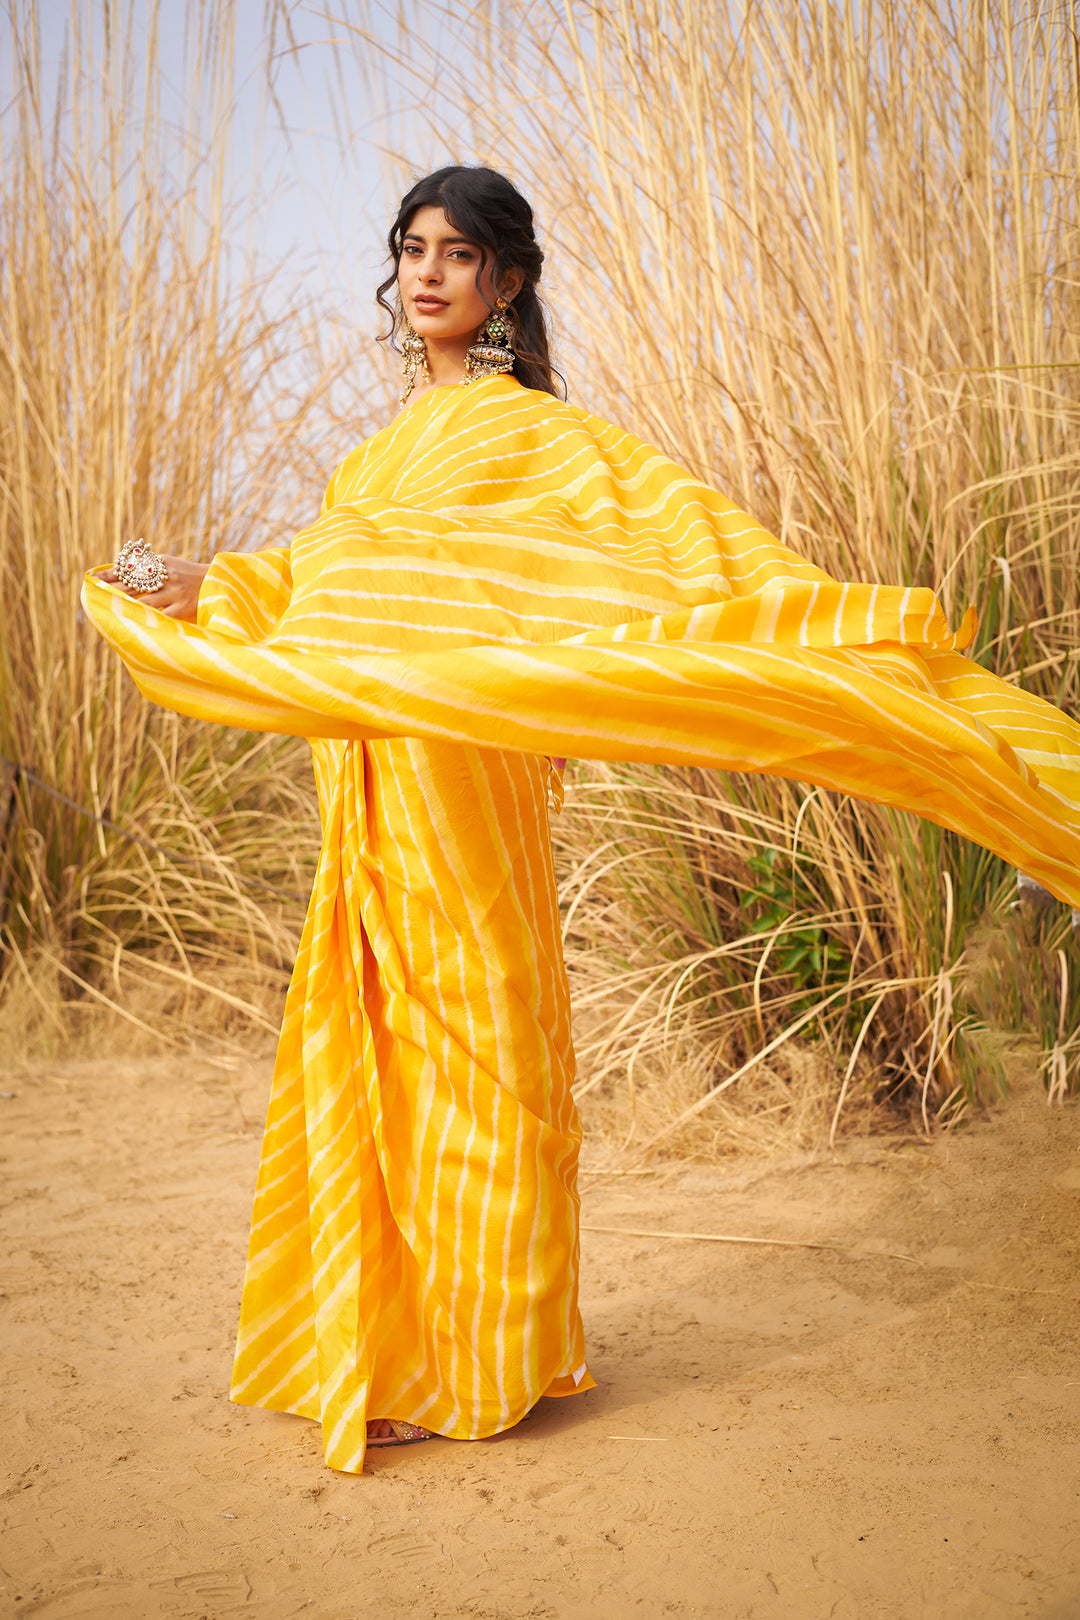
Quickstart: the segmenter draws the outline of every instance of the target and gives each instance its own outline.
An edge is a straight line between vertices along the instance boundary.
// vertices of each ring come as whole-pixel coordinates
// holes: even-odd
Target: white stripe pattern
[[[598,419],[499,377],[465,390],[434,390],[344,460],[331,479],[321,516],[287,550],[215,559],[200,600],[198,626],[180,624],[88,577],[83,601],[149,698],[208,720],[311,737],[325,836],[283,1028],[256,1202],[236,1361],[235,1398],[317,1418],[332,1467],[360,1468],[368,1416],[416,1421],[465,1439],[513,1424],[540,1394],[589,1386],[577,1300],[577,1127],[570,1091],[574,1065],[545,807],[550,757],[638,759],[767,772],[911,809],[992,848],[1072,904],[1080,905],[1080,726],[962,656],[975,621],[951,633],[931,590],[835,582],[658,453]]]

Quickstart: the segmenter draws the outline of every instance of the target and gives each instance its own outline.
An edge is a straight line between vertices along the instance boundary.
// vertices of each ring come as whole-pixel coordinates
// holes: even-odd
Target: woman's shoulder
[[[502,391],[502,401],[519,420],[528,420],[539,427],[554,424],[576,428],[591,438],[609,444],[619,441],[652,449],[626,429],[590,408],[540,390],[528,389],[510,378],[497,380],[512,385]]]
[[[472,396],[461,401],[460,421],[468,421],[489,432],[499,427],[524,436],[545,438],[553,432],[575,432],[595,440],[630,439],[620,427],[584,407],[543,390],[527,388],[511,376],[499,376],[462,390],[462,395]]]
[[[446,467],[479,461],[489,465],[511,460],[519,469],[523,458],[547,462],[605,465],[616,474],[644,448],[654,457],[660,454],[591,410],[541,390],[527,388],[510,375],[487,378],[464,387],[431,389],[352,449],[335,468],[327,487],[323,510],[389,483],[403,487],[430,473],[429,462]]]

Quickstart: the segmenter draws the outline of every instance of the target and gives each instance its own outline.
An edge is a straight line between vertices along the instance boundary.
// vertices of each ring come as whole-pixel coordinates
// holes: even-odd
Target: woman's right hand
[[[141,593],[121,587],[132,598],[143,601],[168,616],[189,622],[196,622],[199,596],[209,565],[195,563],[179,556],[163,555],[161,559],[165,566],[168,577],[164,584],[156,591]],[[106,583],[119,584],[114,568],[99,576]]]

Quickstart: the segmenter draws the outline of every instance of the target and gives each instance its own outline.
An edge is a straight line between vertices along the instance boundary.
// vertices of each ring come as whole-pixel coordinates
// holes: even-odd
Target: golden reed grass
[[[973,600],[982,614],[977,658],[1067,708],[1078,702],[1080,532],[1080,58],[1073,10],[959,0],[888,0],[875,7],[696,0],[533,0],[509,14],[493,0],[466,7],[413,0],[389,46],[363,5],[340,7],[365,63],[378,58],[387,90],[386,147],[401,152],[400,179],[449,159],[488,162],[517,177],[544,226],[570,396],[639,433],[750,508],[789,544],[841,577],[931,584],[954,616]],[[926,1130],[998,1084],[997,1044],[977,1035],[986,1019],[1041,1033],[1058,1094],[1076,1071],[1077,972],[1069,981],[1065,914],[1010,920],[990,951],[976,927],[987,912],[1002,925],[1015,880],[999,861],[917,820],[773,780],[577,766],[559,839],[585,1080],[636,1144],[818,1141],[898,1096]]]
[[[533,199],[544,228],[570,395],[662,446],[837,575],[933,584],[954,614],[973,599],[983,614],[978,656],[1004,675],[1070,705],[1076,698],[1080,550],[1076,41],[1065,8],[412,2],[394,15],[341,0],[326,94],[381,81],[390,182],[449,160],[488,161],[511,172]],[[210,6],[193,60],[188,123],[174,133],[154,98],[159,77],[152,39],[145,56],[120,46],[102,7],[74,40],[64,117],[52,128],[29,3],[8,1],[19,49],[14,112],[4,127],[0,577],[14,630],[4,640],[1,750],[79,803],[187,858],[177,864],[25,788],[10,862],[5,982],[29,982],[32,951],[154,1024],[168,974],[178,996],[169,1028],[178,1040],[184,994],[210,982],[225,1013],[268,1022],[296,937],[315,827],[308,770],[295,745],[200,730],[144,707],[76,614],[77,581],[84,565],[138,531],[198,555],[287,535],[343,447],[328,404],[336,363],[323,357],[319,329],[303,308],[267,313],[266,288],[227,270],[225,175],[232,7]],[[1077,1062],[1063,921],[977,931],[983,914],[1000,915],[1013,881],[1000,862],[914,819],[765,778],[708,776],[698,771],[572,766],[567,811],[556,829],[587,1119],[627,1154],[813,1146],[867,1125],[898,1099],[923,1127],[954,1117],[995,1083],[993,1051],[972,1027],[982,1017],[1041,1031],[1059,1094]],[[137,979],[152,985],[154,1017],[133,996]]]
[[[176,1038],[196,999],[270,1028],[295,948],[318,835],[306,750],[299,744],[206,728],[144,705],[112,653],[81,617],[78,600],[83,569],[115,555],[124,538],[146,534],[158,549],[205,558],[212,550],[285,540],[309,513],[341,437],[330,404],[346,358],[328,359],[312,311],[235,265],[227,184],[233,6],[192,8],[187,81],[164,107],[156,6],[73,6],[66,58],[57,81],[47,82],[41,64],[42,14],[30,0],[8,0],[15,83],[5,89],[0,210],[0,577],[5,627],[0,652],[0,752],[8,763],[3,800],[3,989],[31,1009],[56,1041],[73,1025],[48,986],[83,1008],[120,1007],[129,1029]]]

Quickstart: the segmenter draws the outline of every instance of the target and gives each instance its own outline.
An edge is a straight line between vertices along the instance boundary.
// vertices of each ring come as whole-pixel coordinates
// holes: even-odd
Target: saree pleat
[[[576,1127],[568,1004],[547,822],[550,756],[677,762],[780,775],[914,811],[997,852],[1073,905],[1080,905],[1080,726],[1050,705],[993,676],[962,654],[975,631],[972,614],[952,633],[931,590],[835,582],[651,447],[586,413],[498,377],[465,389],[435,389],[345,459],[331,480],[320,517],[285,550],[216,557],[200,596],[198,625],[178,623],[87,575],[83,602],[149,699],[202,719],[312,738],[324,833],[319,868],[286,1010],[259,1178],[236,1361],[234,1398],[320,1419],[328,1462],[347,1471],[362,1466],[366,1417],[395,1417],[460,1437],[491,1434],[517,1420],[539,1395],[589,1387],[577,1295]]]
[[[366,1417],[388,1415],[464,1439],[489,1434],[516,1422],[541,1395],[590,1387],[577,1302],[577,1122],[570,1088],[574,1071],[546,806],[548,762],[451,745],[398,742],[316,745],[325,844],[284,1019],[256,1196],[232,1393],[239,1400],[321,1420],[328,1463],[347,1472],[362,1467]]]

